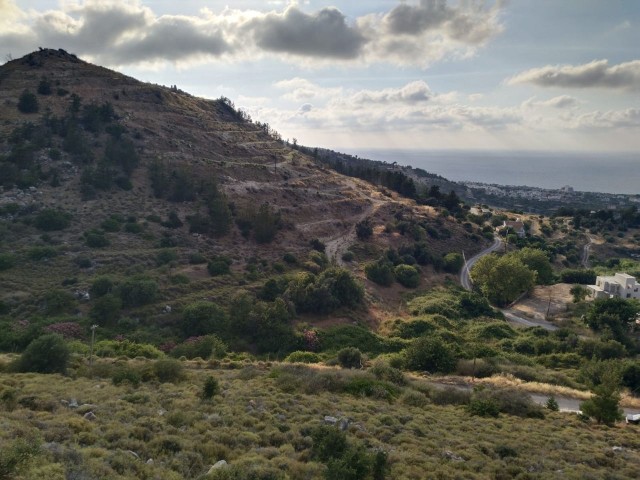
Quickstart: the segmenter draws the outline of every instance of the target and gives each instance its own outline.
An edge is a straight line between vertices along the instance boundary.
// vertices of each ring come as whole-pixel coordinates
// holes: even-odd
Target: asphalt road
[[[472,257],[467,261],[462,270],[460,276],[460,282],[463,287],[467,290],[472,290],[473,286],[470,276],[470,270],[477,261],[481,258],[486,255],[494,252],[500,249],[502,245],[502,241],[499,237],[495,237],[493,244],[491,246]]]

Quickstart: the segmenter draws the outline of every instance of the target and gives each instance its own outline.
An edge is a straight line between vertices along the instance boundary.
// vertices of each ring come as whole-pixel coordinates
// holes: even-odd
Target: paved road
[[[477,261],[484,256],[499,250],[503,244],[500,238],[496,237],[493,244],[491,246],[475,255],[467,261],[462,270],[460,276],[460,284],[467,290],[472,290],[473,284],[470,275],[470,270]],[[557,330],[557,327],[550,323],[545,321],[539,321],[528,319],[517,314],[512,309],[500,309],[510,323],[515,323],[529,327],[540,327],[550,331]]]
[[[460,276],[460,282],[463,287],[467,290],[472,290],[473,286],[470,276],[470,270],[477,261],[484,256],[494,252],[500,249],[502,245],[502,241],[499,237],[495,237],[493,244],[491,246],[472,257],[467,261],[462,270]]]
[[[576,413],[580,411],[580,405],[584,400],[576,398],[560,396],[555,397],[561,412],[572,412]],[[469,391],[473,389],[473,385],[465,384],[456,384],[452,385],[435,382],[429,382],[430,384],[439,389],[443,389],[448,387],[452,387],[456,389]],[[530,398],[536,403],[541,405],[545,405],[549,397],[548,395],[533,393],[529,393]],[[640,409],[634,408],[623,408],[623,409],[625,415],[632,414],[640,414]]]

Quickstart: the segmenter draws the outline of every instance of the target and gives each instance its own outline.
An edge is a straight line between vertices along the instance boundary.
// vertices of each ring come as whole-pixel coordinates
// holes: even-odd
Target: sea
[[[608,153],[504,151],[450,150],[363,149],[341,149],[347,153],[369,159],[396,163],[423,169],[428,172],[437,174],[453,181],[469,181],[502,185],[527,186],[549,189],[558,189],[568,185],[579,191],[630,194],[640,194],[640,153]]]

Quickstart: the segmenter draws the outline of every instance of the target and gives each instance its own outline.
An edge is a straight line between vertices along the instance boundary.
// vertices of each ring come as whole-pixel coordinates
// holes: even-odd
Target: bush
[[[70,354],[68,347],[61,335],[53,334],[46,334],[34,340],[30,343],[17,361],[16,370],[23,372],[52,373],[60,373],[65,374]]]
[[[341,258],[342,258],[343,261],[348,263],[349,262],[353,261],[355,257],[355,254],[351,251],[347,251],[343,253]]]
[[[36,95],[31,92],[25,89],[20,96],[17,106],[19,111],[23,113],[37,113],[39,109],[38,101]]]
[[[394,272],[395,277],[398,282],[405,287],[410,288],[415,288],[419,285],[420,281],[420,274],[418,270],[414,267],[407,265],[402,264],[395,267]]]
[[[450,373],[455,369],[457,360],[453,350],[445,341],[437,337],[423,337],[414,341],[406,350],[406,355],[407,367],[413,370],[417,370],[444,373]]]
[[[202,264],[207,263],[207,262],[206,258],[202,254],[198,252],[195,252],[189,255],[189,263],[193,265]]]
[[[318,354],[312,352],[302,351],[295,351],[288,355],[285,359],[286,362],[295,363],[316,363],[320,362],[320,358]]]
[[[49,259],[57,256],[57,250],[52,247],[31,247],[27,252],[27,256],[32,260],[36,261]]]
[[[203,400],[208,400],[212,398],[220,392],[220,388],[219,383],[214,377],[208,376],[205,381],[201,395]]]
[[[226,333],[227,327],[227,315],[219,306],[213,303],[204,301],[200,301],[189,305],[185,309],[183,315],[182,329],[186,336],[190,337],[195,336],[206,335],[214,333],[218,334],[222,334]]]
[[[92,284],[89,291],[92,296],[97,298],[113,292],[116,285],[115,281],[111,277],[107,276],[100,276],[95,279]]]
[[[15,266],[16,261],[16,257],[12,254],[10,253],[0,253],[0,271],[8,270],[9,269]]]
[[[326,246],[323,242],[316,238],[312,240],[311,240],[310,244],[313,249],[319,252],[324,253],[326,248]]]
[[[85,233],[85,242],[88,247],[93,248],[102,248],[107,247],[110,243],[104,233],[99,231],[94,230],[89,232]]]
[[[355,225],[356,234],[359,240],[365,240],[371,237],[373,233],[373,228],[370,219],[366,219],[359,222]]]
[[[38,213],[35,219],[35,226],[39,229],[45,231],[57,231],[65,229],[69,226],[71,218],[71,214],[60,210],[52,209],[44,209]]]
[[[367,278],[377,284],[383,286],[390,286],[394,282],[395,278],[394,271],[392,263],[382,259],[372,263],[368,263],[365,267],[365,273]]]
[[[127,280],[117,289],[124,308],[136,307],[148,304],[154,302],[156,299],[158,291],[158,283],[154,280],[142,277]]]
[[[208,271],[211,276],[217,276],[231,273],[230,272],[230,265],[232,264],[232,260],[225,256],[218,256],[209,261],[207,268]]]
[[[92,308],[89,314],[92,319],[102,326],[113,325],[118,318],[122,307],[122,302],[120,298],[113,294],[109,293],[97,299]]]
[[[338,361],[341,367],[346,368],[362,368],[362,355],[359,349],[352,347],[347,347],[340,350],[337,355]]]
[[[120,357],[124,356],[130,358],[142,357],[152,359],[162,358],[165,355],[153,345],[133,342],[128,340],[116,341],[118,340],[103,340],[96,343],[95,348],[96,355],[102,357]]]
[[[176,383],[182,380],[185,375],[183,365],[178,361],[174,359],[162,359],[155,362],[153,366],[153,370],[158,380],[163,383]]]
[[[167,249],[162,249],[156,256],[156,265],[161,266],[178,260],[178,255],[175,250]]]
[[[464,264],[464,260],[462,255],[458,253],[453,252],[446,254],[443,258],[443,268],[446,272],[450,273],[455,274],[459,273],[462,268]]]
[[[175,347],[171,351],[171,356],[178,358],[183,357],[190,359],[198,357],[203,359],[216,358],[224,358],[227,352],[227,346],[217,335],[204,335],[206,336],[191,337]]]

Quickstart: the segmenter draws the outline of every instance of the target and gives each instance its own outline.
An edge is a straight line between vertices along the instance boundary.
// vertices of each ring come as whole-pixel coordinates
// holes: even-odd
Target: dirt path
[[[581,263],[584,268],[588,268],[588,262],[590,254],[591,247],[594,243],[593,238],[590,234],[586,233],[585,234],[588,240],[588,243],[584,245],[582,253]]]

